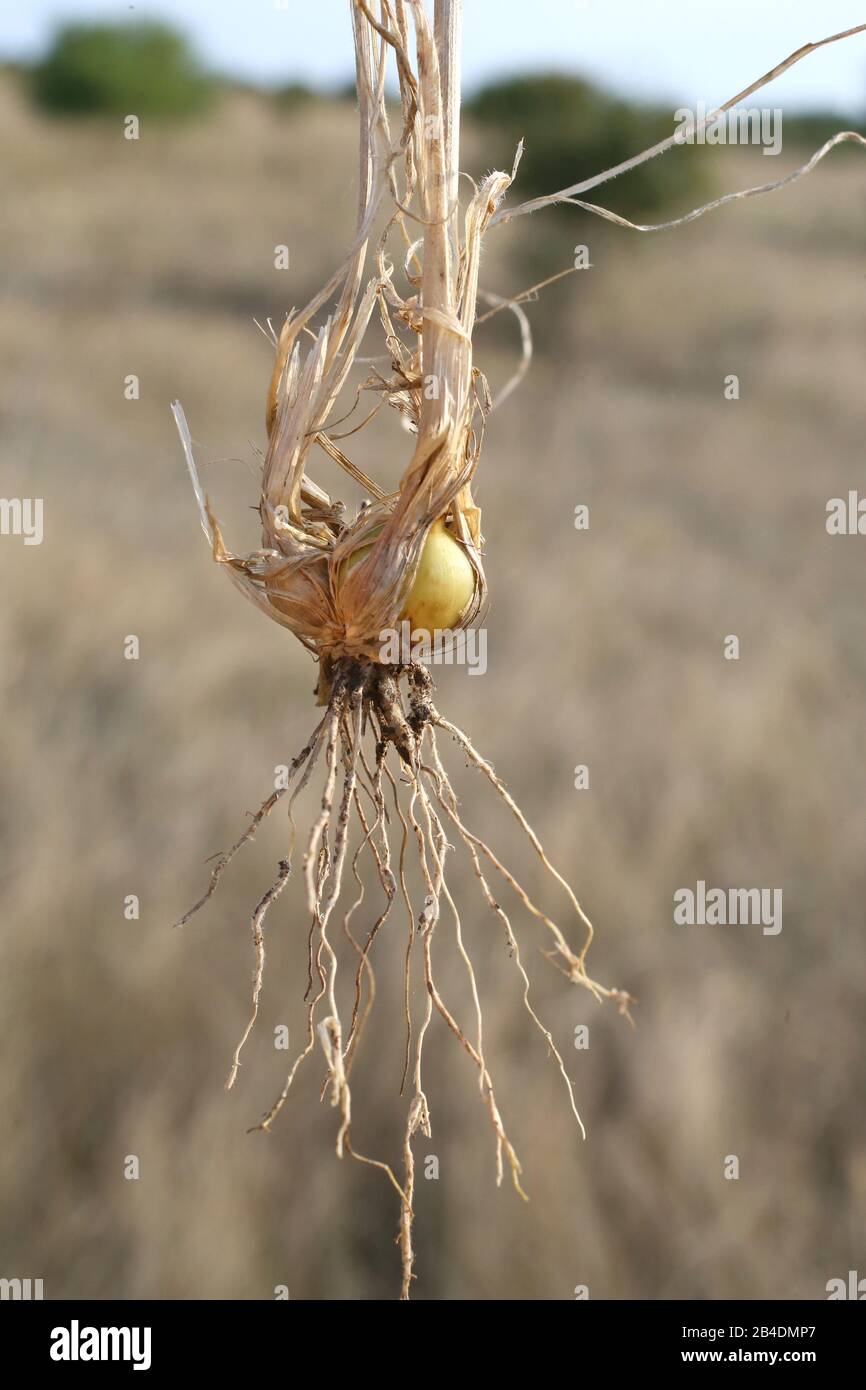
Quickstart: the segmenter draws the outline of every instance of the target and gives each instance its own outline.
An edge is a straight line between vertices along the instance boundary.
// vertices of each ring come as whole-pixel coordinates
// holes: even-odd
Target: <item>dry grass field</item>
[[[417,1299],[570,1299],[583,1283],[594,1298],[824,1298],[827,1279],[866,1267],[866,1114],[863,1069],[866,963],[864,539],[827,536],[825,502],[857,486],[863,470],[863,153],[842,149],[797,187],[652,238],[575,219],[573,241],[589,243],[593,266],[558,283],[529,311],[545,342],[523,387],[490,420],[479,482],[491,593],[488,674],[441,670],[438,700],[495,763],[596,921],[592,973],[636,995],[635,1029],[549,968],[536,924],[513,912],[539,1008],[565,1055],[589,1137],[579,1139],[557,1071],[521,1006],[519,981],[461,855],[452,864],[485,1005],[487,1054],[532,1202],[493,1184],[493,1141],[470,1062],[434,1019],[426,1089],[439,1179],[418,1182]],[[300,880],[292,882],[270,918],[262,1014],[234,1091],[222,1086],[249,1004],[249,913],[283,851],[285,819],[273,817],[205,912],[181,932],[170,925],[203,888],[206,857],[226,846],[312,728],[314,667],[297,643],[246,606],[208,559],[168,405],[181,398],[230,544],[250,542],[270,349],[251,322],[304,303],[343,251],[354,217],[352,104],[317,103],[289,113],[238,91],[203,123],[145,129],[136,144],[113,123],[62,124],[35,115],[8,73],[0,83],[6,188],[0,316],[0,493],[44,499],[44,544],[2,536],[2,976],[0,980],[0,1274],[44,1278],[46,1297],[267,1298],[283,1283],[295,1299],[385,1299],[399,1289],[395,1196],[379,1175],[333,1156],[334,1112],[319,1103],[320,1059],[307,1065],[273,1135],[248,1134],[283,1083],[287,1056],[272,1045],[277,1025],[303,1036],[307,924]],[[399,1163],[403,920],[376,943],[380,993],[353,1084],[356,1141],[362,1150]],[[782,887],[784,928],[674,926],[673,892],[702,878],[710,885]],[[477,775],[450,755],[467,818],[507,853],[548,909],[562,907]],[[552,275],[541,219],[491,232],[481,283],[500,295],[519,292],[528,260]],[[406,461],[407,437],[388,421],[359,440],[357,462],[394,478]],[[518,338],[511,320],[479,331],[480,362],[495,387],[512,369]],[[711,172],[721,191],[769,176],[759,152],[717,150]],[[441,966],[455,1009],[469,1010],[464,981]],[[466,130],[466,163],[477,173],[486,163],[477,133]],[[725,635],[740,636],[740,661],[723,660]],[[576,504],[590,505],[590,530],[573,529]],[[590,1049],[574,1050],[576,1025],[590,1024]],[[290,246],[289,271],[272,266],[277,243]],[[575,765],[589,765],[590,789],[574,790]],[[723,398],[727,374],[740,376],[740,400]],[[140,400],[123,398],[127,374],[140,377]],[[140,638],[140,660],[124,660],[126,635]],[[123,916],[128,894],[140,896],[140,919]],[[724,1178],[726,1155],[739,1156],[739,1180]],[[138,1182],[123,1176],[128,1154],[140,1159]],[[772,173],[800,162],[786,147]]]

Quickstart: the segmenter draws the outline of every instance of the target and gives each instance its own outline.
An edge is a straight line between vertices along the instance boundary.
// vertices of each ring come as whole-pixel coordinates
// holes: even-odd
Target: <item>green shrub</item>
[[[612,97],[585,80],[554,74],[507,79],[482,88],[467,105],[467,111],[485,126],[485,156],[498,167],[510,169],[518,139],[523,138],[526,145],[515,192],[522,200],[551,193],[611,167],[674,132],[674,110],[640,106]],[[626,215],[648,214],[678,199],[699,194],[703,183],[695,150],[683,149],[659,161],[652,161],[604,188],[597,197]]]
[[[783,119],[783,142],[813,152],[834,135],[843,130],[853,130],[863,132],[866,121],[866,115],[862,112],[856,114],[813,111],[789,116],[785,115]]]
[[[320,100],[319,94],[305,84],[295,81],[273,89],[271,94],[273,100],[281,111],[289,113],[303,109]]]
[[[33,82],[34,98],[46,109],[67,114],[146,115],[169,118],[188,115],[203,109],[213,97],[213,83],[202,74],[183,36],[158,23],[139,23],[126,25],[71,24],[60,29],[45,60],[35,69]]]

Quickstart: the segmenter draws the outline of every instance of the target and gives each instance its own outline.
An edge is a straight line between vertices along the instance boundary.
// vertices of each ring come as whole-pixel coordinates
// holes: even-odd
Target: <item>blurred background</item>
[[[487,1058],[531,1202],[493,1184],[493,1141],[471,1064],[436,1017],[427,1042],[426,1083],[434,1137],[418,1140],[417,1299],[568,1299],[584,1284],[593,1298],[824,1298],[827,1279],[866,1271],[863,1023],[866,1006],[863,541],[826,534],[826,501],[857,487],[863,471],[864,151],[842,147],[801,184],[646,238],[561,208],[490,233],[482,286],[508,296],[568,267],[583,243],[592,267],[552,284],[529,309],[537,351],[526,383],[489,419],[479,483],[491,594],[487,675],[438,671],[438,702],[494,762],[597,924],[590,972],[636,996],[635,1029],[549,967],[537,925],[509,903],[538,1008],[564,1054],[589,1136],[581,1142],[556,1068],[522,1008],[520,982],[461,852],[449,867],[485,1006]],[[392,1298],[399,1289],[395,1195],[379,1174],[335,1157],[318,1053],[305,1067],[272,1135],[248,1134],[279,1090],[305,1027],[307,913],[297,878],[271,912],[262,1011],[234,1091],[222,1085],[249,1008],[250,914],[285,848],[286,820],[278,812],[229,871],[209,908],[180,932],[170,925],[204,888],[208,856],[229,845],[313,727],[315,668],[300,646],[246,605],[209,561],[168,406],[181,398],[229,545],[251,545],[271,348],[252,323],[305,303],[341,259],[354,223],[356,118],[345,7],[243,7],[191,4],[139,7],[35,4],[0,21],[0,112],[5,180],[0,348],[0,493],[45,499],[44,544],[2,536],[2,976],[0,980],[0,1276],[44,1278],[46,1298],[273,1298]],[[492,26],[488,0],[468,1],[463,167],[509,167],[517,139],[528,139],[515,198],[551,191],[627,156],[670,130],[676,106],[725,99],[816,33],[813,6],[654,7],[651,28],[634,5],[516,3]],[[836,128],[864,129],[866,48],[861,38],[815,56],[754,101],[785,110],[784,149],[681,149],[602,191],[604,204],[647,222],[796,168]],[[378,1004],[353,1076],[354,1140],[360,1151],[400,1163],[404,918],[396,913],[377,941]],[[784,930],[673,926],[672,893],[696,884],[784,889]],[[566,909],[482,779],[446,749],[465,815],[552,914]],[[350,442],[362,468],[396,479],[411,443],[393,420],[382,420]],[[495,391],[518,361],[518,328],[506,313],[479,329],[476,358]],[[446,921],[435,938],[443,993],[468,1027],[471,1005]],[[829,5],[821,32],[862,21],[856,5]],[[141,139],[122,138],[126,113],[141,115]],[[723,660],[725,635],[739,635],[740,661]],[[573,529],[576,505],[590,507],[589,530]],[[293,1051],[274,1049],[278,1026],[289,1027]],[[590,788],[574,790],[576,765],[589,766]],[[423,1178],[425,1156],[439,1158],[439,1180]],[[274,246],[286,244],[290,268],[275,269]],[[574,1049],[577,1026],[589,1025],[589,1049]]]

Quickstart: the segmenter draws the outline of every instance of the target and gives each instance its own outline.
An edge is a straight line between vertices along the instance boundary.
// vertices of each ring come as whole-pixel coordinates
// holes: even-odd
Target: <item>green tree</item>
[[[159,23],[138,23],[125,25],[73,24],[60,28],[44,61],[35,69],[33,83],[34,97],[45,109],[68,114],[148,115],[167,118],[190,115],[206,107],[213,95],[214,85],[201,71],[183,36]]]

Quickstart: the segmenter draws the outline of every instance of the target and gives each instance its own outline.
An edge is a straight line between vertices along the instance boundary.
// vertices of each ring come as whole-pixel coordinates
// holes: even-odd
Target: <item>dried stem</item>
[[[842,131],[830,138],[806,163],[779,179],[720,196],[682,216],[658,224],[637,224],[607,209],[572,197],[560,200],[577,206],[617,225],[641,232],[652,232],[668,230],[687,224],[727,204],[776,191],[799,180],[811,172],[826,155],[839,144],[851,141],[866,147],[866,138],[854,131]]]
[[[504,207],[491,218],[491,226],[511,221],[516,218],[571,199],[623,174],[683,143],[683,136],[678,131],[651,147],[609,169],[557,192],[530,200],[513,207]],[[698,134],[721,116],[806,57],[822,48],[866,31],[866,24],[862,24],[812,43],[805,44],[749,86],[695,122],[694,133]]]

